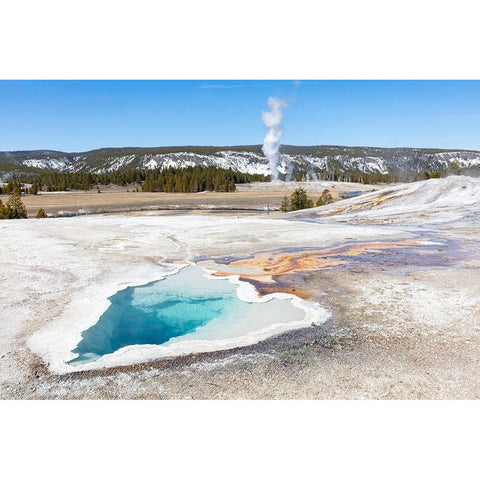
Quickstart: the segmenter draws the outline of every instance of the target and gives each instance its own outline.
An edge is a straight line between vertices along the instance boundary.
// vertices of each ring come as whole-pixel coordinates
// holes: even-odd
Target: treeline
[[[145,172],[141,170],[130,169],[128,170],[103,173],[67,172],[48,172],[32,175],[18,175],[14,177],[14,183],[31,184],[30,193],[35,194],[40,190],[44,190],[48,192],[75,190],[82,190],[87,191],[99,185],[107,185],[112,184],[122,186],[143,182],[145,178]]]
[[[268,180],[267,176],[256,174],[248,174],[239,172],[229,169],[214,167],[190,166],[192,167],[180,168],[155,169],[147,171],[145,180],[142,186],[142,191],[151,192],[197,192],[206,191],[229,192],[236,190],[235,184],[255,182]]]
[[[281,180],[308,181],[324,180],[325,181],[354,182],[364,184],[391,183],[407,183],[435,178],[442,178],[452,174],[463,174],[468,172],[462,169],[449,168],[445,170],[433,172],[392,172],[387,174],[377,173],[366,173],[355,171],[343,171],[339,169],[318,171],[314,171],[316,172],[295,170],[290,176],[283,175],[279,175]]]
[[[290,175],[286,176],[280,176],[282,180],[310,181],[315,180],[321,180],[345,182],[353,182],[365,184],[390,183],[407,183],[425,180],[432,178],[443,178],[450,175],[467,175],[478,176],[479,169],[462,167],[456,159],[445,169],[434,171],[424,171],[420,172],[404,171],[390,172],[386,174],[378,173],[366,173],[353,170],[344,171],[337,167],[324,170],[316,168],[313,172],[304,165],[295,165]]]
[[[39,188],[38,183],[34,183],[29,187],[21,181],[17,180],[12,180],[7,183],[3,185],[0,182],[0,195],[4,194],[5,195],[10,195],[14,193],[21,195],[22,193],[27,194],[34,194],[38,193]]]
[[[258,181],[267,181],[268,177],[263,175],[242,173],[234,170],[210,166],[191,166],[180,168],[154,169],[130,169],[119,171],[100,173],[68,172],[49,172],[33,175],[16,175],[7,185],[0,189],[0,193],[10,194],[19,185],[24,193],[37,194],[41,189],[49,192],[75,190],[88,190],[103,185],[117,185],[121,186],[136,185],[141,186],[142,191],[151,192],[186,192],[219,191],[227,192],[235,191],[235,183],[246,183]],[[30,189],[26,188],[24,184],[31,184]]]

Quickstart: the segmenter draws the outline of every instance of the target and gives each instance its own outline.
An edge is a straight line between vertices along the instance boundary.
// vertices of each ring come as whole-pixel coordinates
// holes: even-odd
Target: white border
[[[284,3],[270,0],[228,3],[218,1],[134,2],[87,0],[82,2],[5,0],[2,5],[0,78],[144,78],[237,79],[406,78],[479,79],[478,44],[478,1],[459,0],[454,3],[428,0],[384,1],[336,1]],[[0,445],[4,478],[84,479],[86,467],[98,477],[113,478],[243,478],[379,478],[477,478],[477,439],[480,428],[479,402],[39,402],[1,402],[2,426]]]
[[[134,479],[166,478],[185,479],[307,479],[311,478],[354,479],[477,479],[478,467],[477,437],[480,426],[477,402],[310,402],[306,401],[236,402],[155,402],[151,401],[119,402],[32,402],[21,406],[12,402],[3,405],[2,433],[0,440],[2,455],[2,471],[6,478],[64,479],[83,480],[89,475],[95,478]],[[19,412],[28,426],[28,430],[19,427]]]
[[[1,8],[2,27],[0,33],[2,56],[0,63],[0,78],[18,79],[41,78],[97,79],[102,78],[127,79],[301,79],[476,79],[480,78],[478,55],[478,3],[471,0],[458,0],[454,3],[429,0],[405,0],[401,2],[378,0],[339,0],[280,2],[272,0],[248,0],[227,6],[223,0],[161,2],[150,0],[138,0],[134,3],[110,0],[61,1],[5,0]]]

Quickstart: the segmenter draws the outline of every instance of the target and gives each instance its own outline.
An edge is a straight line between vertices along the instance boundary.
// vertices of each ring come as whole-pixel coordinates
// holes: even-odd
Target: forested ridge
[[[270,181],[270,176],[260,174],[244,173],[229,168],[195,165],[197,166],[159,168],[151,169],[131,168],[102,173],[74,172],[45,172],[25,174],[18,173],[12,175],[5,185],[0,184],[0,194],[10,194],[15,188],[19,187],[23,193],[35,194],[41,191],[53,192],[57,191],[80,190],[85,191],[107,185],[127,186],[136,191],[150,192],[191,193],[206,191],[228,192],[235,191],[235,184],[266,181]],[[287,180],[304,181],[321,180],[347,182],[356,182],[364,184],[393,183],[403,183],[443,177],[453,174],[475,174],[467,169],[461,167],[457,162],[453,162],[448,168],[432,172],[427,171],[421,172],[368,173],[337,169],[319,170],[312,173],[297,167]],[[286,175],[279,174],[280,180],[286,180]]]

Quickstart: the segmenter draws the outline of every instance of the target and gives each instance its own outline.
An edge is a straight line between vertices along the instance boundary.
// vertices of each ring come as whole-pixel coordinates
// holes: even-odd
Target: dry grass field
[[[370,191],[379,186],[365,185],[354,183],[330,182],[319,182],[257,183],[237,185],[237,192],[164,193],[131,192],[126,188],[114,186],[103,187],[100,194],[97,190],[42,193],[22,197],[29,216],[34,216],[41,207],[50,215],[54,216],[73,215],[79,213],[106,213],[148,210],[185,210],[189,211],[214,210],[263,211],[269,209],[273,211],[278,210],[283,196],[288,195],[298,186],[304,187],[315,202],[323,189],[328,188],[334,199],[338,199],[340,193],[352,191]],[[8,197],[4,195],[0,199],[5,203]]]

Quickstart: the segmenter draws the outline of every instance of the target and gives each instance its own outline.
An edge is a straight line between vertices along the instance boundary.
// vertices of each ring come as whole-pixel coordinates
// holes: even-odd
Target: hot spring
[[[132,346],[154,346],[160,349],[159,356],[197,351],[210,351],[250,344],[283,331],[308,325],[315,316],[305,306],[308,302],[283,294],[276,294],[250,300],[253,287],[244,283],[241,287],[224,279],[209,278],[202,269],[196,266],[187,266],[178,273],[145,285],[126,288],[109,297],[110,305],[95,324],[81,333],[81,340],[72,352],[78,356],[69,362],[75,364],[94,361],[105,355],[109,355]],[[238,297],[239,289],[247,285],[248,302]]]

